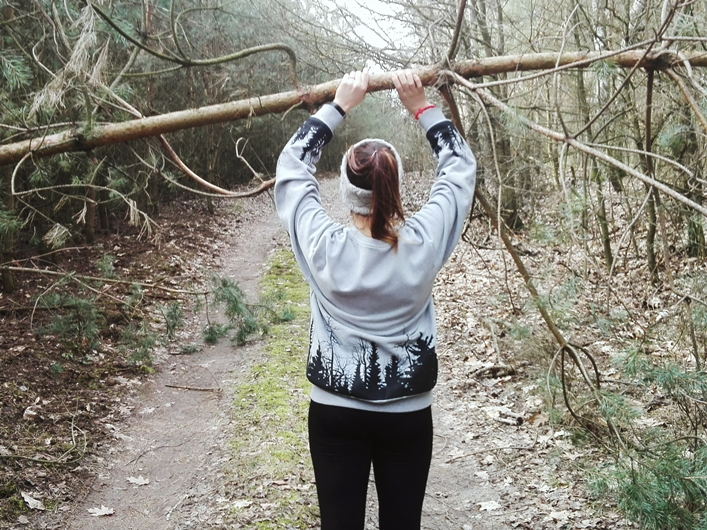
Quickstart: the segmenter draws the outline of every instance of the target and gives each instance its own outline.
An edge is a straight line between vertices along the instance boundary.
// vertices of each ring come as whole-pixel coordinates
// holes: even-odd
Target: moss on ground
[[[277,301],[277,312],[291,316],[291,320],[273,325],[262,349],[263,361],[253,366],[244,383],[236,389],[234,399],[235,419],[237,437],[233,442],[233,497],[239,498],[234,502],[231,515],[237,523],[262,530],[287,528],[302,529],[316,526],[318,511],[310,459],[308,450],[306,421],[309,386],[305,374],[305,367],[309,335],[309,290],[290,251],[281,250],[272,255],[261,286],[262,297]]]

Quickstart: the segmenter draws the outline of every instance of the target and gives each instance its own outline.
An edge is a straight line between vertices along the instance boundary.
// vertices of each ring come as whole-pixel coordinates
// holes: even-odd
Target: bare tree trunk
[[[13,170],[9,167],[0,167],[0,200],[4,197],[5,202],[4,209],[10,213],[14,211],[14,198],[11,193],[10,182]],[[0,263],[7,263],[13,259],[13,245],[14,247],[13,235],[11,231],[7,231],[6,235],[2,236],[3,231],[0,231]],[[12,271],[3,269],[0,275],[0,284],[4,292],[10,293],[14,291],[16,286]],[[14,19],[14,8],[10,5],[2,5],[0,9],[1,18],[8,21]],[[3,39],[0,39],[0,54],[4,46]]]
[[[0,181],[5,198],[5,210],[10,213],[14,212],[15,206],[15,197],[11,192],[11,188],[10,184],[12,175],[12,167],[0,168]],[[14,235],[13,230],[6,230],[4,236],[0,236],[0,263],[10,263],[14,258]],[[0,274],[2,285],[2,291],[9,293],[15,292],[16,284],[12,271],[3,268]]]
[[[589,169],[590,181],[594,183],[596,187],[597,199],[597,207],[595,213],[600,230],[600,234],[604,255],[604,260],[608,271],[611,270],[613,263],[613,255],[607,217],[604,194],[603,185],[597,162],[593,157],[589,157]],[[582,69],[576,72],[577,82],[577,98],[582,119],[585,123],[589,123],[590,118],[588,98]],[[586,130],[591,138],[592,132],[591,125]]]
[[[513,158],[511,153],[512,149],[510,139],[503,126],[499,117],[500,112],[493,107],[489,113],[495,139],[495,152],[500,173],[498,185],[500,191],[499,195],[501,215],[506,226],[512,230],[518,230],[522,228],[523,224],[520,214],[522,203],[518,191],[520,184],[520,179],[517,172],[513,171]],[[492,26],[498,33],[498,45],[494,46],[490,28],[487,20],[489,11],[489,7],[486,0],[473,0],[471,4],[471,13],[478,30],[485,53],[488,58],[504,53],[505,41],[503,31],[503,12],[501,3],[497,3],[496,8],[497,23]],[[501,85],[493,89],[494,96],[505,102],[508,96],[506,85]],[[506,79],[505,73],[499,73],[498,79]]]
[[[660,203],[658,192],[654,187],[647,187],[650,194],[648,205],[648,228],[646,237],[647,257],[647,261],[652,285],[657,285],[660,281],[658,273],[658,269],[655,251],[655,239],[657,222],[657,213],[656,209]],[[654,74],[654,71],[649,71],[647,80],[645,121],[644,125],[645,131],[644,148],[646,153],[650,153],[652,146],[652,101]],[[646,155],[642,157],[644,162],[646,174],[653,179],[654,174],[652,157]]]
[[[646,189],[650,194],[646,208],[648,223],[646,238],[646,254],[647,264],[649,271],[651,283],[657,286],[660,282],[655,251],[655,241],[657,222],[655,199],[655,190],[650,186],[646,185]]]
[[[688,256],[703,259],[707,256],[704,229],[700,219],[693,216],[691,212],[687,212],[688,234],[688,245],[687,250]],[[694,176],[688,180],[688,189],[687,196],[699,204],[703,203],[703,186],[700,172],[696,171]]]
[[[603,184],[598,170],[596,161],[592,158],[590,163],[592,167],[591,171],[592,175],[592,180],[596,185],[598,202],[596,215],[600,229],[602,244],[607,270],[611,270],[614,260],[613,255],[607,217],[603,188]]]

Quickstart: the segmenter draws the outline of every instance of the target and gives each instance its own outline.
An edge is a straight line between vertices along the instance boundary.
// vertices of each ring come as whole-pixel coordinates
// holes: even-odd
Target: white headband
[[[370,215],[371,211],[372,191],[357,187],[350,182],[347,172],[347,167],[348,163],[347,158],[348,153],[354,150],[360,146],[367,143],[379,143],[391,150],[395,157],[398,167],[398,174],[399,184],[402,183],[403,172],[402,161],[396,149],[389,143],[380,139],[369,139],[359,141],[347,150],[342,161],[340,177],[340,190],[343,203],[353,212],[363,215]]]

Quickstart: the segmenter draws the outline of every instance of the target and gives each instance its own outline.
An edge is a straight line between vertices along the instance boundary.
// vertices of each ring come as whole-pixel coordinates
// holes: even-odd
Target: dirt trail
[[[229,440],[233,433],[229,427],[231,413],[230,398],[234,387],[257,355],[258,343],[237,349],[226,340],[192,355],[166,356],[159,360],[155,374],[145,384],[136,383],[136,391],[125,405],[130,411],[130,419],[110,425],[117,442],[98,461],[97,478],[91,493],[74,511],[67,525],[72,530],[95,529],[148,529],[199,528],[202,522],[219,523],[218,511],[214,513],[213,506],[219,495],[222,464],[230,458]],[[235,279],[250,298],[257,295],[260,272],[269,252],[283,236],[270,199],[263,197],[243,205],[234,217],[240,219],[224,237],[226,245],[220,249],[220,274]],[[184,343],[201,342],[200,334],[204,321],[203,313],[190,323],[190,330],[181,337]],[[88,510],[103,506],[114,509],[113,517],[94,517]]]

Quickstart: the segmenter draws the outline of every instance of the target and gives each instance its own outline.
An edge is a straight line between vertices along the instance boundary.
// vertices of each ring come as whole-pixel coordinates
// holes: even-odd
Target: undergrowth
[[[571,442],[592,454],[578,465],[587,475],[587,484],[598,510],[617,510],[636,527],[645,530],[707,530],[707,315],[707,275],[703,264],[677,269],[671,286],[661,285],[644,293],[633,276],[625,275],[615,280],[587,273],[587,261],[574,260],[566,272],[550,270],[551,264],[535,280],[544,307],[563,334],[573,343],[566,349],[541,344],[538,340],[548,332],[530,323],[535,307],[529,303],[523,307],[523,317],[508,323],[501,347],[518,351],[521,358],[537,364],[537,351],[549,357],[539,363],[543,368],[538,377],[545,395],[548,421],[557,428],[572,432]],[[531,235],[537,244],[548,234],[537,227]],[[636,263],[626,260],[620,266],[635,272]],[[578,464],[566,461],[568,470]],[[557,243],[550,233],[547,239]]]
[[[308,288],[290,252],[278,251],[271,258],[261,288],[264,299],[279,300],[274,306],[276,311],[289,317],[271,326],[263,351],[264,361],[252,367],[245,383],[237,388],[234,398],[234,415],[237,437],[233,442],[233,469],[240,499],[233,506],[232,515],[238,523],[262,530],[289,528],[311,528],[315,521],[317,513],[311,465],[308,457],[306,423],[308,385],[304,369],[308,344]]]
[[[589,439],[604,450],[604,462],[593,467],[587,462],[590,490],[598,501],[615,505],[626,518],[645,530],[707,530],[707,373],[703,370],[707,329],[704,304],[665,297],[665,301],[655,300],[656,317],[647,319],[639,334],[635,315],[629,320],[626,310],[592,308],[595,330],[602,338],[612,364],[602,367],[603,377],[592,391],[577,368],[578,362],[556,355],[546,381],[547,392],[553,397],[552,420],[575,429],[578,434],[572,438],[585,443]],[[585,370],[594,378],[588,351],[576,346]],[[691,278],[689,284],[679,287],[686,292],[704,294],[698,290],[704,279]],[[557,299],[563,304],[572,299],[572,293],[556,289]]]
[[[595,470],[590,485],[598,497],[611,496],[625,515],[645,530],[707,530],[707,444],[705,438],[705,427],[707,423],[707,373],[687,369],[671,359],[657,361],[640,348],[635,348],[621,359],[622,376],[635,381],[641,391],[653,397],[652,405],[630,407],[618,393],[613,394],[615,409],[605,411],[605,418],[615,421],[625,435],[627,442],[624,448],[615,454],[614,461]],[[653,417],[647,413],[646,408],[663,409],[660,414]]]
[[[50,322],[36,330],[38,335],[54,335],[59,337],[64,351],[61,356],[68,359],[82,358],[98,347],[100,342],[99,330],[102,320],[102,315],[95,296],[91,296],[84,293],[75,294],[67,292],[49,292],[37,299],[37,306],[51,312],[53,315]]]
[[[180,302],[175,301],[163,306],[154,306],[164,319],[164,333],[152,330],[149,323],[152,319],[150,315],[151,298],[136,284],[130,285],[128,292],[122,295],[111,296],[114,307],[98,293],[99,281],[92,286],[81,281],[74,283],[70,275],[53,284],[52,289],[37,295],[34,306],[45,311],[50,317],[46,324],[35,327],[36,336],[56,338],[61,346],[63,360],[88,364],[93,363],[104,347],[111,342],[111,335],[117,337],[117,348],[127,363],[139,367],[144,371],[151,371],[152,354],[155,347],[166,340],[174,340],[176,330],[184,325],[184,314]],[[117,278],[113,256],[105,254],[94,263],[103,278]],[[55,359],[50,366],[52,373],[61,373],[65,367]],[[113,321],[108,320],[111,313]]]

